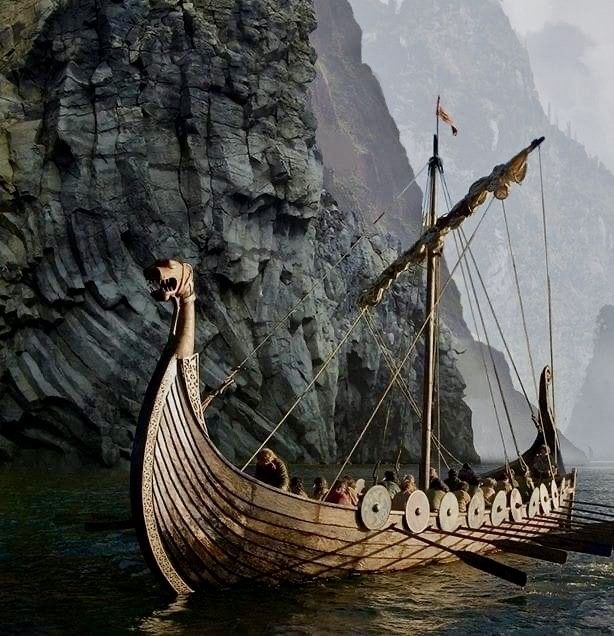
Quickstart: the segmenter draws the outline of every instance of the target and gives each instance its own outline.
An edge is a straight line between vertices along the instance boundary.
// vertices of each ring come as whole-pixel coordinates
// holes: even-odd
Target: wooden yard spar
[[[429,227],[413,246],[382,273],[360,299],[361,311],[353,326],[382,298],[384,292],[403,271],[427,258],[429,285],[426,319],[427,355],[431,358],[425,380],[422,457],[419,490],[411,496],[404,511],[391,511],[391,499],[381,485],[367,489],[358,508],[305,499],[262,483],[226,460],[209,438],[204,418],[210,399],[201,404],[198,355],[194,353],[195,293],[191,266],[172,260],[159,262],[144,271],[155,300],[173,302],[174,312],[169,338],[147,390],[136,431],[131,468],[131,498],[133,518],[144,557],[166,587],[178,594],[209,587],[225,587],[239,583],[276,584],[338,577],[357,572],[392,573],[432,563],[460,559],[471,566],[522,585],[527,579],[523,573],[484,555],[498,549],[533,556],[540,555],[539,544],[553,548],[543,554],[560,561],[566,551],[577,549],[602,554],[611,549],[611,527],[598,524],[599,534],[594,533],[590,524],[572,520],[572,508],[576,484],[575,473],[542,481],[524,501],[516,489],[509,494],[499,493],[489,509],[480,490],[474,495],[466,513],[459,513],[456,496],[447,494],[438,512],[431,512],[424,490],[428,476],[435,336],[433,316],[442,294],[436,287],[436,266],[445,234],[460,225],[491,192],[499,199],[507,196],[510,183],[523,181],[528,154],[542,142],[542,137],[472,186],[466,196],[446,215],[435,220],[435,178],[439,163],[436,143],[430,165],[431,189]],[[545,441],[557,445],[553,419],[546,420],[532,448],[518,461],[530,463],[535,450]],[[219,395],[229,383],[227,379],[214,395]]]

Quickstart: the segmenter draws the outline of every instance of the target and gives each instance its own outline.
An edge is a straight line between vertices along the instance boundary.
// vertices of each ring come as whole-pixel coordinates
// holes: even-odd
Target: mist
[[[502,5],[514,28],[526,45],[540,99],[552,122],[585,146],[588,153],[599,158],[610,171],[614,171],[614,127],[611,114],[614,109],[614,84],[611,80],[614,57],[614,42],[611,31],[614,20],[614,3],[609,0],[592,0],[588,11],[587,4],[571,0],[502,0]]]

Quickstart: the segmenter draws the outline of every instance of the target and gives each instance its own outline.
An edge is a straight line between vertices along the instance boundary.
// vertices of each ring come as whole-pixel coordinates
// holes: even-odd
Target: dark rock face
[[[587,369],[578,400],[575,405],[567,434],[572,442],[594,459],[609,460],[614,459],[614,446],[612,439],[614,416],[614,379],[612,375],[612,362],[614,358],[614,306],[608,305],[602,308],[598,317],[594,338],[594,347],[592,357]]]
[[[171,311],[150,300],[140,270],[155,259],[175,256],[195,265],[199,297],[197,338],[203,382],[212,388],[263,339],[273,326],[349,248],[359,231],[353,214],[343,214],[329,201],[322,205],[322,165],[315,143],[315,120],[308,107],[308,88],[315,74],[314,53],[307,38],[316,21],[308,0],[222,0],[212,3],[82,0],[35,13],[32,24],[13,25],[11,50],[2,51],[0,83],[0,339],[0,460],[44,452],[63,459],[112,465],[128,457],[141,397],[166,337]],[[396,244],[382,236],[361,242],[339,270],[332,273],[250,361],[231,392],[209,411],[209,427],[224,452],[231,458],[247,457],[303,391],[356,317],[355,298],[364,283],[394,257]],[[276,446],[290,460],[330,460],[345,454],[390,375],[362,323],[276,437]],[[379,326],[394,345],[406,349],[414,330],[404,318],[417,310],[407,287],[379,309]],[[458,455],[475,460],[467,408],[458,402],[463,387],[451,361],[450,372],[458,385],[447,407],[462,424],[447,441]],[[416,453],[416,422],[407,416],[403,431],[409,454]],[[375,446],[367,439],[354,459],[374,458]],[[15,21],[29,19],[14,8]],[[407,371],[412,383],[418,368]]]
[[[398,129],[388,110],[380,85],[371,68],[362,62],[362,33],[354,18],[350,4],[345,0],[314,0],[319,25],[310,38],[318,56],[316,67],[318,72],[312,87],[312,106],[318,120],[317,141],[325,160],[325,186],[332,191],[343,208],[359,210],[367,225],[385,213],[378,225],[394,233],[405,247],[420,233],[422,194],[417,184],[406,187],[414,176],[405,152],[400,143]]]

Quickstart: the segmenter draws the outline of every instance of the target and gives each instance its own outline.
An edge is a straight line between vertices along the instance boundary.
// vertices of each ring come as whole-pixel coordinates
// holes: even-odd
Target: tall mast
[[[427,276],[425,313],[426,318],[423,394],[421,457],[419,475],[419,485],[422,490],[428,489],[431,459],[431,438],[433,415],[435,363],[437,353],[436,330],[437,317],[436,304],[438,292],[437,288],[439,261],[441,252],[439,247],[428,247],[426,256]],[[426,231],[436,224],[436,188],[437,172],[441,165],[438,153],[438,134],[435,134],[433,140],[433,155],[429,161],[429,175],[430,203],[426,221]]]

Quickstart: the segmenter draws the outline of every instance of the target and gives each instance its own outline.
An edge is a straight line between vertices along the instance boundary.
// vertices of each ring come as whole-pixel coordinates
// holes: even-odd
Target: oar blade
[[[519,569],[512,567],[480,554],[464,550],[460,550],[455,553],[463,562],[470,566],[519,586],[522,587],[526,586],[527,580],[527,574]]]

